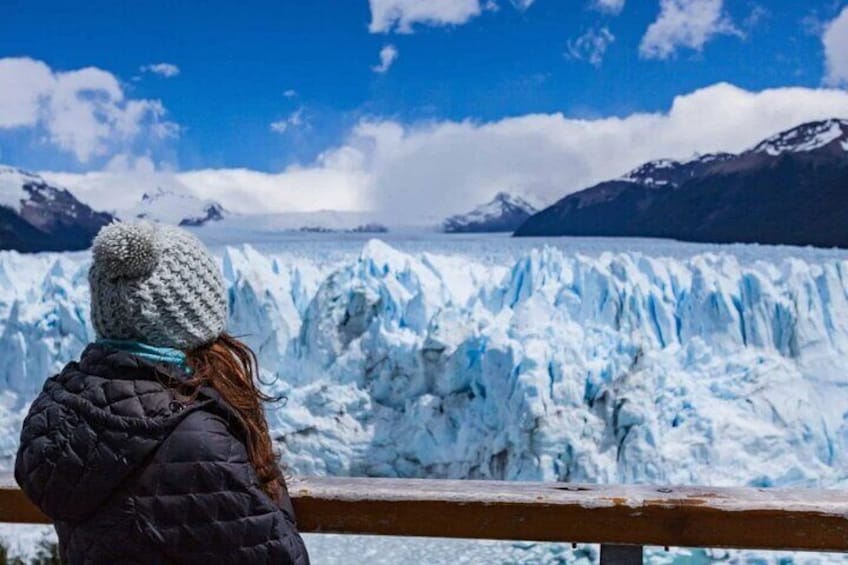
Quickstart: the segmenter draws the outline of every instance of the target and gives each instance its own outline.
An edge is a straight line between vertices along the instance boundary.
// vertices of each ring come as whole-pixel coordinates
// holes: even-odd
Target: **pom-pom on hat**
[[[91,320],[100,339],[135,340],[149,345],[190,350],[215,340],[225,329],[227,317],[227,298],[221,274],[214,260],[205,247],[195,236],[179,228],[142,221],[111,224],[101,229],[92,245],[93,262],[89,272],[91,295]]]

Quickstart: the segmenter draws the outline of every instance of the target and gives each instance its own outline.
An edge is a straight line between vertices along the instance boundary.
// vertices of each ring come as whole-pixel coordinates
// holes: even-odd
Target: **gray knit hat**
[[[103,227],[93,242],[93,262],[89,272],[91,295],[91,320],[100,339],[135,340],[151,345],[189,350],[213,341],[224,331],[227,319],[227,297],[220,271],[204,245],[194,236],[179,228],[145,222],[119,223]]]

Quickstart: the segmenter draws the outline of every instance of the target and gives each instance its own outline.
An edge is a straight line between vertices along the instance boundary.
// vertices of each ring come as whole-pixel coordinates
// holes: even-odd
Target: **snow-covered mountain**
[[[832,119],[804,124],[771,137],[740,154],[709,154],[686,161],[661,160],[649,162],[621,177],[570,195],[530,218],[516,230],[516,235],[570,235],[660,237],[703,242],[747,242],[848,247],[848,231],[844,228],[848,213],[848,120]]]
[[[367,213],[326,210],[311,212],[258,213],[242,214],[228,212],[220,203],[213,200],[199,198],[184,189],[157,187],[155,191],[146,192],[135,207],[118,213],[121,219],[140,218],[186,227],[203,227],[202,236],[209,241],[229,241],[250,239],[264,233],[297,232],[332,233],[336,232],[385,233],[387,228],[375,220],[374,215]]]
[[[735,155],[726,153],[717,153],[698,156],[686,161],[678,161],[666,159],[655,160],[644,164],[623,176],[620,180],[639,183],[646,186],[659,187],[678,186],[691,179],[700,176],[707,168],[719,163],[732,159]]]
[[[0,249],[12,249],[20,251],[74,250],[87,248],[99,229],[113,220],[109,214],[95,211],[75,198],[68,190],[49,184],[39,175],[8,166],[0,165]]]
[[[752,153],[766,153],[772,156],[777,156],[788,152],[792,153],[807,152],[823,149],[830,149],[838,154],[842,152],[848,152],[848,120],[840,119],[831,119],[829,120],[809,123],[787,131],[780,133],[765,140],[752,149]]]
[[[624,175],[620,180],[634,182],[646,185],[679,187],[690,180],[713,174],[748,169],[755,169],[766,163],[774,163],[776,158],[786,154],[797,154],[806,158],[817,156],[824,159],[833,159],[843,161],[848,158],[848,120],[837,119],[807,123],[779,133],[764,140],[752,148],[739,154],[719,153],[700,155],[685,161],[662,159],[649,162]]]
[[[229,215],[222,205],[212,200],[198,198],[184,189],[166,188],[159,186],[153,191],[144,193],[139,203],[131,209],[118,212],[119,217],[124,220],[133,219],[145,219],[174,225],[196,227],[203,226],[209,223],[219,221]]]
[[[476,208],[471,212],[450,217],[445,220],[442,225],[442,231],[449,233],[507,232],[513,231],[538,210],[535,207],[522,198],[502,191],[496,195],[494,199]]]

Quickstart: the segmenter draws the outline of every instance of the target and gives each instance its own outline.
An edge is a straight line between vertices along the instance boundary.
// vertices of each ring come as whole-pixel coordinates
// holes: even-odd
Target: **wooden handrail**
[[[836,490],[670,487],[473,481],[309,477],[290,480],[289,489],[297,514],[299,528],[304,532],[568,542],[624,545],[848,552],[848,492]],[[0,475],[0,522],[43,523],[49,522],[22,494],[9,475]]]

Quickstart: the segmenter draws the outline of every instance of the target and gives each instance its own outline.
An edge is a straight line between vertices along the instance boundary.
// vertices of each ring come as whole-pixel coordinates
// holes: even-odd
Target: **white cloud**
[[[127,99],[117,78],[108,72],[92,67],[66,72],[53,71],[46,63],[28,58],[0,58],[0,129],[21,128],[34,129],[45,134],[46,140],[63,150],[73,153],[80,162],[88,162],[92,157],[106,155],[144,133],[156,138],[168,137],[177,134],[178,125],[164,120],[165,110],[160,101],[147,99]]]
[[[300,107],[285,118],[271,123],[270,127],[272,131],[282,134],[285,133],[292,128],[296,128],[307,124],[305,116],[305,107]]]
[[[565,195],[606,179],[614,178],[648,160],[662,157],[687,158],[696,153],[745,150],[771,134],[807,121],[848,114],[848,91],[832,89],[781,88],[754,93],[722,83],[676,97],[668,111],[589,120],[570,118],[561,114],[532,114],[489,122],[449,121],[407,125],[390,120],[364,120],[354,127],[339,145],[329,148],[310,164],[292,166],[276,175],[240,169],[206,170],[176,173],[150,172],[149,162],[136,167],[147,167],[145,174],[110,172],[57,177],[101,208],[116,208],[111,203],[132,193],[137,199],[143,191],[174,179],[202,197],[215,198],[234,211],[377,210],[387,222],[417,222],[440,219],[451,213],[468,210],[502,190],[528,195],[544,202],[552,202]]]
[[[0,129],[33,126],[40,120],[44,103],[44,97],[50,93],[55,84],[55,78],[50,68],[44,63],[26,58],[5,58],[0,60]]]
[[[397,48],[393,45],[386,45],[381,50],[379,54],[380,59],[380,63],[371,67],[374,72],[381,74],[387,72],[399,55]]]
[[[292,89],[288,89],[282,94],[287,98],[293,98],[297,97],[298,94],[296,90]]]
[[[481,13],[480,0],[369,0],[372,19],[368,29],[373,33],[396,31],[400,33],[412,33],[412,24],[443,25],[455,25],[462,24]]]
[[[496,0],[461,0],[369,0],[371,14],[370,33],[412,33],[414,25],[442,26],[449,25],[461,25],[478,16],[485,11],[498,11],[501,1]],[[521,11],[528,9],[536,0],[508,0],[513,7]]]
[[[349,148],[341,147],[321,156],[308,166],[294,165],[279,173],[269,173],[246,169],[204,169],[182,172],[163,169],[147,157],[136,158],[121,155],[112,160],[106,170],[81,174],[54,172],[43,173],[46,178],[69,188],[81,199],[101,210],[118,211],[130,208],[140,200],[142,194],[159,186],[181,188],[202,198],[211,198],[223,203],[228,210],[239,212],[301,212],[325,209],[348,210],[362,210],[368,207],[362,196],[368,193],[370,180],[360,159],[363,153]]]
[[[723,9],[723,0],[661,0],[659,17],[648,28],[640,43],[640,55],[645,58],[668,59],[681,47],[701,51],[707,42],[714,37],[722,34],[741,35]]]
[[[596,10],[616,15],[620,13],[623,9],[625,4],[625,0],[592,0],[590,7]]]
[[[743,29],[749,30],[761,24],[765,20],[771,16],[771,12],[761,4],[754,3],[749,13],[745,18],[743,22]]]
[[[568,41],[565,55],[569,58],[579,60],[584,60],[596,67],[600,67],[607,49],[615,40],[614,35],[610,32],[608,28],[604,28],[587,30],[584,34],[575,39]]]
[[[825,83],[834,86],[844,85],[848,87],[848,5],[842,11],[838,17],[826,25],[822,37],[825,51],[826,69]]]
[[[151,64],[143,66],[139,68],[140,72],[148,72],[167,78],[177,77],[180,73],[179,67],[170,63],[159,63],[155,64]]]

